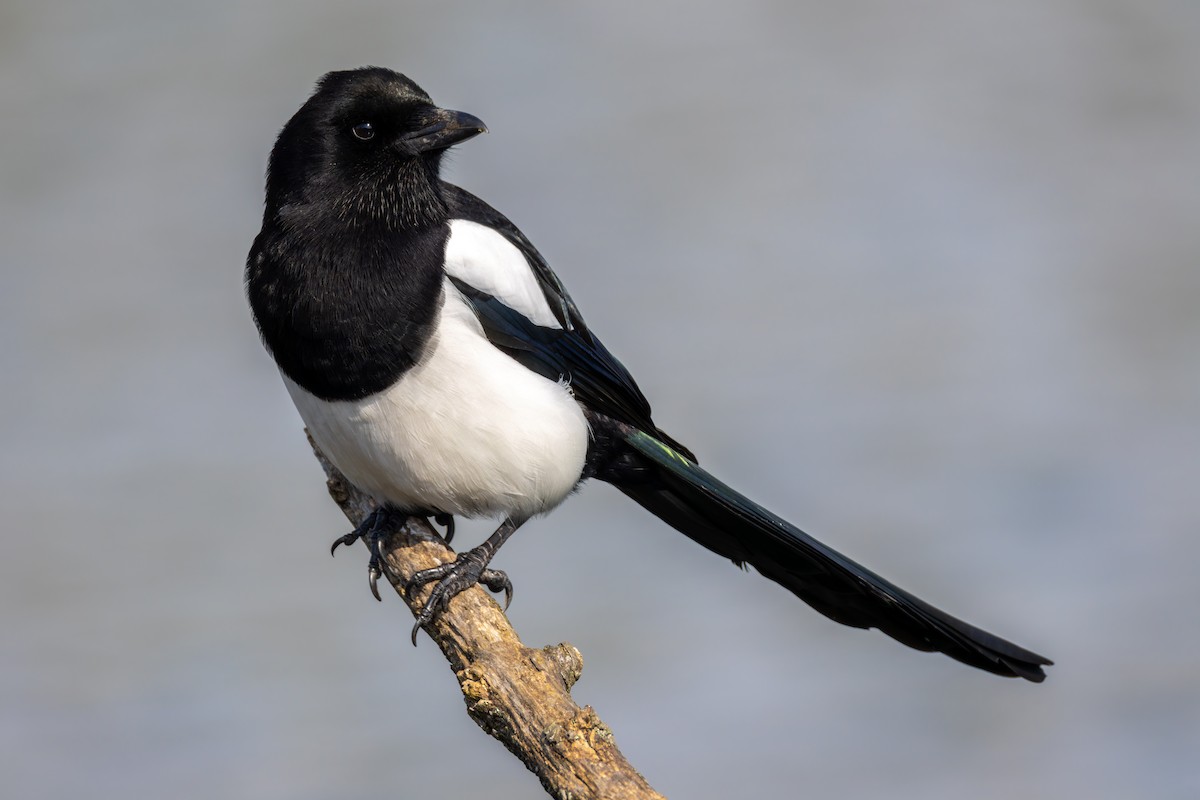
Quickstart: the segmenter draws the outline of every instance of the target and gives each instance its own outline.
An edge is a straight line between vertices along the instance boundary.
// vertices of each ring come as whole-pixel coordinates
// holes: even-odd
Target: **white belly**
[[[479,323],[457,289],[447,282],[436,338],[429,344],[423,359],[386,390],[358,401],[325,401],[313,396],[285,376],[284,380],[300,414],[319,447],[355,486],[400,509],[437,511],[466,516],[529,516],[551,510],[572,491],[583,469],[589,434],[586,420],[567,386],[531,372],[488,342]]]

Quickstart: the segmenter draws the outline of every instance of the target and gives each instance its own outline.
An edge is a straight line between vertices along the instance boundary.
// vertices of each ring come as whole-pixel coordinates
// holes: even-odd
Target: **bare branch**
[[[548,793],[561,800],[661,798],[619,752],[612,733],[590,706],[578,707],[568,692],[582,672],[582,655],[569,642],[537,649],[524,646],[497,603],[478,585],[459,594],[425,628],[448,661],[461,688],[469,715],[483,730],[501,742],[537,776]],[[383,544],[389,582],[415,615],[428,595],[427,588],[418,589],[412,597],[403,597],[403,582],[416,571],[454,560],[455,554],[422,518],[411,518]],[[355,527],[375,508],[374,501],[350,485],[314,444],[314,452],[326,472],[330,494]]]

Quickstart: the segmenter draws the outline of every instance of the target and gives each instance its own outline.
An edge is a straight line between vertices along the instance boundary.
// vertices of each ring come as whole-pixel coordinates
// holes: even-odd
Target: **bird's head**
[[[426,92],[405,76],[384,68],[368,67],[328,73],[319,82],[312,96],[284,127],[272,152],[267,181],[267,214],[278,214],[283,222],[292,214],[334,213],[341,221],[354,225],[379,224],[394,228],[415,227],[442,221],[446,212],[440,193],[438,171],[446,149],[487,130],[483,122],[470,114],[438,108]]]

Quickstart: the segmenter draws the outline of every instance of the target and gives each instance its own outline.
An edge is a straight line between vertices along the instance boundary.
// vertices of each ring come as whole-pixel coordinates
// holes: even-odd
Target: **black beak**
[[[444,149],[487,131],[487,127],[479,118],[463,112],[441,109],[436,109],[431,124],[405,137],[401,140],[407,148],[419,153]]]

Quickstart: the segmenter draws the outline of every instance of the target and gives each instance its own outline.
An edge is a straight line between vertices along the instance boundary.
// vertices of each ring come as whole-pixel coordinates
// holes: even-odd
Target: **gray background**
[[[529,644],[573,641],[587,660],[576,698],[594,705],[655,787],[673,797],[1179,798],[1200,796],[1200,591],[1196,589],[1200,383],[1200,9],[1192,2],[608,2],[603,4],[400,2],[8,2],[0,6],[0,500],[6,532],[0,579],[0,794],[15,798],[197,798],[538,797],[535,779],[467,719],[455,683],[430,642],[408,646],[409,616],[394,599],[370,600],[361,550],[330,560],[325,549],[346,524],[329,501],[278,376],[258,343],[241,294],[242,259],[259,225],[262,173],[275,134],[325,70],[375,63],[406,71],[443,104],[477,113],[493,130],[453,155],[450,175],[509,214],[545,252],[607,343],[639,377],[661,423],[730,483],[932,602],[1058,660],[1044,686],[995,678],[824,620],[778,588],[701,550],[601,485],[523,530],[498,558],[518,586],[511,617]],[[479,524],[459,534],[469,544],[488,530]]]

